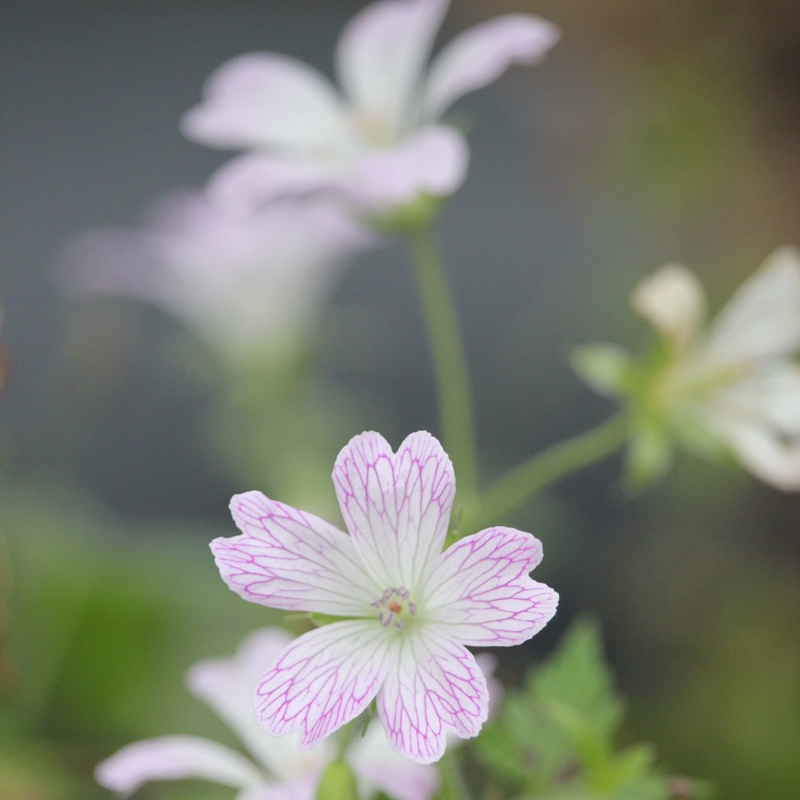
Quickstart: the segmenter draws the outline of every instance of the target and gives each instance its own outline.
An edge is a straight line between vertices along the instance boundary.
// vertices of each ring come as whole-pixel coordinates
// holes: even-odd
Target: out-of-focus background
[[[344,266],[324,301],[311,345],[298,366],[262,375],[264,397],[232,398],[204,343],[167,313],[130,299],[68,300],[58,286],[59,265],[75,236],[99,226],[136,226],[154,200],[177,187],[199,187],[227,156],[184,141],[176,125],[214,68],[235,54],[262,49],[294,54],[329,74],[338,30],[363,4],[325,0],[142,0],[6,1],[0,27],[2,133],[0,485],[0,795],[6,800],[106,797],[91,781],[92,765],[129,740],[185,731],[226,739],[221,724],[183,689],[182,674],[197,659],[231,654],[244,633],[281,617],[237,599],[219,580],[206,544],[212,537],[234,534],[226,503],[234,491],[258,488],[289,502],[336,509],[327,476],[338,448],[362,429],[379,429],[395,445],[413,429],[437,430],[432,377],[422,320],[403,243],[390,239]],[[565,365],[572,346],[604,339],[638,349],[649,332],[628,310],[628,292],[639,278],[670,260],[697,270],[716,309],[775,247],[800,241],[800,8],[790,0],[540,0],[455,0],[441,39],[494,14],[530,10],[560,25],[564,37],[541,66],[513,69],[498,84],[460,102],[452,115],[471,132],[470,178],[441,215],[440,233],[463,326],[474,385],[483,475],[488,478],[555,441],[604,420],[613,407],[581,385]],[[745,475],[684,456],[664,481],[640,497],[626,498],[618,488],[619,460],[612,459],[559,485],[506,520],[541,537],[547,555],[536,575],[562,592],[560,614],[529,646],[501,653],[501,676],[512,682],[551,648],[575,614],[589,609],[602,620],[609,657],[629,705],[627,737],[652,742],[668,769],[714,780],[726,800],[795,798],[800,776],[800,496],[779,494]]]

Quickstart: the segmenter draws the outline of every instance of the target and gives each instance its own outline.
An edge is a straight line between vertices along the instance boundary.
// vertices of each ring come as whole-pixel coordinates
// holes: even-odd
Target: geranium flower
[[[210,184],[211,195],[230,208],[249,209],[281,195],[330,190],[362,208],[375,211],[413,202],[419,195],[447,196],[459,187],[465,176],[469,150],[460,132],[437,122],[445,110],[463,95],[496,80],[511,63],[536,63],[559,38],[554,25],[531,15],[513,14],[496,18],[467,31],[448,44],[425,70],[436,33],[446,12],[449,0],[384,0],[366,7],[345,27],[336,49],[335,66],[342,95],[326,78],[299,60],[272,53],[253,53],[233,59],[219,68],[206,84],[204,101],[185,115],[181,126],[186,137],[209,146],[249,150],[218,171]]]
[[[187,675],[189,689],[207,704],[237,733],[253,760],[216,742],[193,736],[166,736],[129,744],[97,766],[95,776],[101,786],[128,795],[145,783],[157,780],[199,778],[238,788],[237,800],[313,800],[322,771],[336,756],[336,745],[331,739],[306,752],[297,749],[297,735],[275,738],[266,735],[256,720],[252,701],[253,689],[266,663],[272,662],[293,639],[288,633],[278,628],[267,628],[250,634],[233,659],[200,662]],[[435,769],[414,763],[401,757],[389,747],[379,725],[371,723],[364,737],[348,748],[347,757],[356,775],[361,796],[367,798],[379,790],[398,800],[429,800],[438,788],[438,775]]]
[[[794,358],[800,349],[800,252],[787,247],[772,254],[758,271],[744,283],[706,331],[702,331],[706,305],[703,289],[695,276],[683,267],[669,264],[642,282],[633,292],[632,305],[660,334],[662,345],[655,358],[640,366],[614,348],[585,348],[578,356],[578,369],[597,388],[631,401],[634,434],[630,453],[652,477],[666,469],[671,459],[671,436],[693,449],[713,454],[715,449],[729,451],[758,478],[783,490],[800,490],[800,367]]]
[[[555,613],[558,594],[527,575],[542,557],[541,544],[534,536],[506,527],[493,527],[459,540],[442,553],[455,491],[454,469],[438,441],[425,431],[409,435],[395,454],[381,435],[370,431],[353,438],[337,457],[332,477],[349,536],[318,518],[253,492],[235,496],[230,505],[241,536],[216,539],[211,546],[224,581],[244,599],[276,608],[345,618],[307,633],[288,646],[262,677],[255,694],[258,719],[273,736],[299,731],[301,748],[308,748],[363,712],[374,698],[389,741],[398,752],[422,763],[440,759],[449,730],[463,738],[476,736],[487,716],[488,696],[486,679],[466,646],[504,646],[520,644],[538,632]]]
[[[201,191],[174,192],[152,205],[139,228],[111,227],[88,231],[69,243],[60,256],[60,279],[66,289],[77,294],[127,296],[160,306],[176,316],[226,357],[247,358],[254,351],[283,355],[304,343],[327,291],[347,257],[370,245],[374,237],[353,221],[323,202],[278,202],[245,219],[228,217],[210,206]]]

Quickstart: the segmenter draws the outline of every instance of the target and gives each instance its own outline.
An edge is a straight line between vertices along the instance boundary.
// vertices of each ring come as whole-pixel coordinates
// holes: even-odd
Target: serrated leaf
[[[529,680],[528,695],[534,703],[551,708],[555,702],[562,709],[569,709],[594,730],[607,735],[613,733],[621,718],[624,707],[614,694],[612,676],[604,661],[599,626],[585,618],[574,623],[550,661],[533,674]]]

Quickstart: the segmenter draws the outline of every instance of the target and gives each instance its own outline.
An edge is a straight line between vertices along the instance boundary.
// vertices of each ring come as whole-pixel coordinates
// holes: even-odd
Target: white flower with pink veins
[[[444,47],[426,70],[433,43],[448,7],[448,0],[383,0],[367,7],[345,26],[335,53],[335,68],[342,93],[322,75],[299,60],[273,53],[249,53],[222,65],[206,84],[203,101],[184,116],[181,129],[189,139],[215,147],[248,150],[217,171],[210,184],[211,196],[228,208],[246,210],[282,195],[329,191],[367,212],[379,212],[414,201],[423,194],[442,198],[454,192],[465,179],[469,151],[462,133],[437,121],[458,98],[497,79],[512,62],[528,64],[538,62],[559,38],[558,29],[550,23],[528,14],[508,14],[471,28]]]
[[[127,745],[97,766],[95,776],[100,785],[127,796],[149,781],[201,778],[238,789],[237,800],[314,800],[322,771],[336,756],[336,743],[330,739],[306,753],[298,749],[296,734],[278,738],[267,736],[256,720],[252,702],[253,688],[265,664],[275,659],[292,640],[292,636],[280,628],[267,628],[255,632],[245,640],[234,658],[200,662],[188,673],[188,685],[193,693],[208,704],[238,735],[253,760],[219,743],[194,736],[164,736]],[[372,723],[361,739],[348,748],[346,755],[356,776],[360,796],[366,798],[380,791],[397,800],[429,800],[438,789],[439,777],[435,768],[413,763],[401,757],[389,747],[379,725]]]
[[[466,646],[516,646],[536,634],[556,612],[558,593],[528,576],[542,558],[541,543],[530,534],[504,527],[493,527],[461,539],[443,552],[456,485],[452,465],[438,441],[425,431],[409,435],[395,454],[381,435],[369,431],[356,437],[340,452],[332,472],[335,488],[349,535],[311,515],[251,492],[233,497],[231,508],[241,536],[215,539],[211,546],[224,581],[244,599],[271,607],[345,618],[307,633],[288,646],[261,677],[256,692],[256,715],[268,733],[278,736],[298,731],[300,748],[309,748],[364,711],[374,698],[390,744],[401,754],[424,764],[441,758],[449,731],[464,739],[477,735],[487,717],[489,701],[486,678]]]

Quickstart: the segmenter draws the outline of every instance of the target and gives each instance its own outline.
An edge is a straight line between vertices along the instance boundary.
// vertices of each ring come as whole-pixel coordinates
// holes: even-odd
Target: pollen
[[[389,610],[395,613],[400,613],[403,609],[400,603],[394,601],[390,601],[387,606]]]

